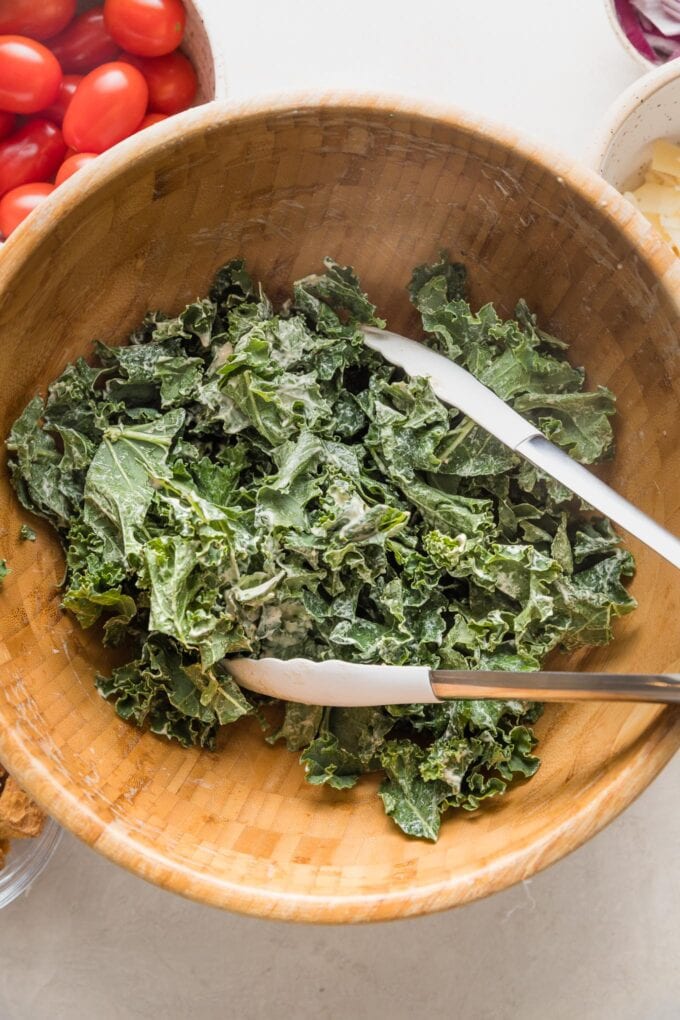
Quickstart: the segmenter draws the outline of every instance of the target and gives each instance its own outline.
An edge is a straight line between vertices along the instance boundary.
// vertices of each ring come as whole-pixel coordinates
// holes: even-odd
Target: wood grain
[[[9,241],[0,260],[1,434],[29,399],[77,355],[87,354],[92,337],[119,343],[150,306],[172,312],[206,291],[213,271],[228,258],[243,254],[274,297],[285,294],[293,279],[318,267],[326,253],[354,265],[392,327],[406,333],[417,327],[404,290],[412,266],[445,248],[470,266],[474,301],[494,300],[506,314],[525,296],[548,327],[573,343],[573,359],[588,366],[590,384],[608,384],[619,394],[618,456],[606,473],[621,492],[675,531],[680,531],[679,264],[632,208],[591,173],[468,119],[402,102],[355,97],[301,98],[262,106],[204,107],[161,125],[151,143],[139,136],[98,160],[86,182],[71,181]],[[450,818],[436,846],[409,841],[384,816],[371,778],[346,795],[306,785],[294,754],[264,744],[256,723],[226,729],[217,753],[182,750],[122,723],[93,690],[93,672],[106,664],[97,643],[61,612],[56,588],[63,571],[62,552],[47,528],[40,527],[37,543],[18,542],[22,514],[3,472],[0,484],[2,547],[14,570],[0,599],[0,757],[30,793],[63,823],[93,847],[153,882],[208,903],[266,917],[333,922],[395,918],[459,905],[531,875],[593,835],[642,790],[680,745],[680,714],[670,709],[621,705],[557,706],[539,724],[543,765],[537,776],[478,814]],[[680,588],[672,568],[638,545],[639,570],[633,587],[641,608],[619,627],[613,647],[580,655],[580,662],[593,669],[680,671]]]

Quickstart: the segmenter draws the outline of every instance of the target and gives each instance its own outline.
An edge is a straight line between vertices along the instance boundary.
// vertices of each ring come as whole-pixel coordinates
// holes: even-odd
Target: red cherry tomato
[[[55,189],[54,184],[44,183],[33,183],[20,186],[6,193],[0,201],[0,231],[6,239],[37,205],[41,204]]]
[[[40,40],[48,39],[62,31],[73,17],[76,10],[76,0],[1,0],[0,5],[0,34],[17,34]]]
[[[22,36],[12,35],[0,36],[0,109],[16,113],[27,114],[36,113],[53,102],[57,94],[62,77],[61,67],[52,53],[40,43]]]
[[[0,110],[0,139],[4,138],[11,133],[15,126],[16,122],[16,118],[14,114]]]
[[[63,123],[64,116],[78,85],[82,79],[82,75],[64,75],[55,100],[52,104],[41,112],[41,116],[47,117],[60,125]]]
[[[55,185],[58,186],[83,167],[97,158],[97,153],[76,153],[65,160],[62,164],[57,173],[55,180]]]
[[[156,57],[168,54],[179,46],[183,38],[186,19],[185,11],[181,0],[105,0],[104,7],[105,24],[110,34],[124,50],[137,56]]]
[[[22,184],[44,181],[52,177],[65,158],[66,148],[60,129],[50,121],[42,118],[34,118],[0,143],[0,196]]]
[[[197,77],[191,62],[181,52],[174,52],[164,56],[153,58],[145,58],[125,55],[120,58],[138,68],[144,76],[149,89],[149,110],[171,115],[185,110],[193,103],[197,89]]]
[[[101,64],[115,59],[119,53],[119,47],[106,30],[104,23],[103,6],[98,6],[87,11],[75,19],[65,31],[50,41],[50,47],[65,73],[86,73]]]
[[[120,62],[106,63],[88,74],[80,84],[66,112],[63,125],[64,137],[67,144],[81,152],[102,152],[136,131],[145,115],[148,99],[148,87],[140,71],[128,64]]]
[[[169,117],[167,115],[158,113],[151,113],[146,115],[140,124],[137,130],[140,131],[155,124],[163,121]]]

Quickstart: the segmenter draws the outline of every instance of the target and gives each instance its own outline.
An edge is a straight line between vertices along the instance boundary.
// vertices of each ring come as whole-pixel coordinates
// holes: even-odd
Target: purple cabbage
[[[670,35],[664,33],[650,20],[643,14],[645,6],[644,0],[615,0],[615,10],[620,24],[626,36],[631,43],[645,58],[654,63],[659,64],[680,56],[680,14],[677,19],[677,33]],[[665,16],[675,17],[676,13],[675,5],[668,3],[664,7]],[[652,1],[649,5],[651,14],[655,5]]]

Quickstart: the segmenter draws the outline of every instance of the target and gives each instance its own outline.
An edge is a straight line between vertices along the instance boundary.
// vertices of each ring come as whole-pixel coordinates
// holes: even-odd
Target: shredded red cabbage
[[[668,37],[655,32],[646,33],[646,38],[656,54],[662,58],[663,62],[676,58],[680,53],[680,36]]]
[[[676,0],[615,0],[615,9],[620,24],[627,38],[642,55],[653,63],[662,63],[680,56],[680,3]],[[659,28],[659,21],[664,29]],[[667,30],[673,28],[672,33]]]

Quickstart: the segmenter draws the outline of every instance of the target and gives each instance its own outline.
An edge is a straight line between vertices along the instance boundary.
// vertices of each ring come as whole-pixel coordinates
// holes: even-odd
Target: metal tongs
[[[680,674],[645,675],[550,671],[530,672],[434,670],[424,667],[352,664],[333,660],[318,663],[303,659],[284,660],[267,658],[230,660],[225,663],[239,684],[258,693],[302,703],[341,706],[429,703],[450,699],[507,699],[551,701],[613,700],[668,703],[680,701]],[[427,377],[436,395],[445,403],[456,408],[503,443],[673,564],[680,568],[680,540],[544,437],[541,432],[460,365],[415,341],[378,328],[363,327],[365,344],[412,377]]]

